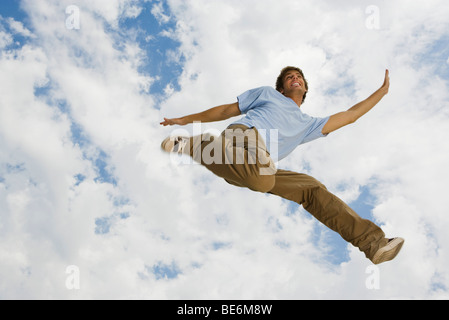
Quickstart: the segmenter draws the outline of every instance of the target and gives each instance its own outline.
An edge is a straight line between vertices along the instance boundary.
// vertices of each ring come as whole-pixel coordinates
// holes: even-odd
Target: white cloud
[[[154,4],[151,10],[152,15],[157,19],[160,24],[164,24],[170,21],[170,16],[164,13],[163,2],[159,2],[155,4]]]
[[[140,1],[79,1],[81,30],[67,30],[63,14],[70,1],[27,0],[21,3],[30,16],[29,44],[0,55],[0,263],[1,298],[101,298],[200,299],[401,298],[447,298],[447,225],[445,186],[449,151],[445,143],[448,130],[448,79],[433,76],[438,65],[416,61],[428,44],[441,38],[448,26],[443,1],[425,1],[426,6],[402,1],[379,3],[380,30],[366,29],[366,7],[372,3],[317,1],[189,1],[173,0],[154,3],[152,12],[161,23],[176,21],[176,29],[166,31],[181,44],[172,57],[183,64],[179,92],[167,85],[160,113],[147,89],[158,77],[139,73],[146,54],[119,25],[122,18],[139,16],[143,12]],[[336,266],[329,262],[328,232],[301,210],[294,211],[281,199],[230,186],[199,166],[176,166],[159,149],[160,141],[172,130],[157,127],[161,117],[194,113],[219,104],[233,102],[239,93],[259,85],[273,85],[280,68],[292,64],[303,68],[312,88],[303,110],[317,116],[338,112],[365,98],[381,84],[385,67],[391,70],[392,86],[390,95],[357,124],[299,149],[279,166],[312,174],[347,201],[355,201],[364,185],[375,198],[373,215],[389,235],[405,236],[407,244],[398,260],[380,267],[381,290],[366,289],[368,262],[357,249],[350,249],[350,261]],[[70,291],[65,286],[66,266],[77,265],[81,272],[80,290]],[[13,34],[0,29],[0,44],[10,45]],[[98,180],[100,170],[107,171],[117,182]],[[74,140],[74,127],[82,129],[83,141]],[[222,129],[228,122],[203,126]]]
[[[32,33],[26,28],[24,26],[22,23],[22,22],[14,20],[13,18],[8,18],[8,23],[12,31],[25,37],[29,37],[33,38],[34,37]]]
[[[8,46],[12,43],[13,39],[11,35],[2,31],[0,31],[0,49],[2,49]]]

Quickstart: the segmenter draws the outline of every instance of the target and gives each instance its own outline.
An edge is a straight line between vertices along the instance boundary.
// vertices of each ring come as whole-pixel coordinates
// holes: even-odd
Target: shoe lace
[[[173,152],[178,153],[183,153],[185,148],[187,144],[187,139],[186,139],[182,137],[177,137],[174,142],[174,147]]]

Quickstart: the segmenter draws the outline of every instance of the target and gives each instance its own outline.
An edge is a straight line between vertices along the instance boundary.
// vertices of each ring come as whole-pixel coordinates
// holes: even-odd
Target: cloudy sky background
[[[449,299],[449,199],[447,192],[449,153],[449,7],[446,0],[393,1],[267,0],[170,0],[166,1],[100,0],[89,1],[9,0],[0,2],[0,299]],[[364,255],[314,220],[301,207],[275,197],[232,187],[197,165],[182,165],[160,152],[160,141],[177,129],[158,126],[163,117],[176,117],[237,100],[236,96],[249,89],[274,83],[280,69],[288,64],[302,67],[311,87],[304,109],[310,115],[325,116],[345,110],[368,96],[382,84],[386,67],[391,73],[391,92],[376,108],[356,124],[298,149],[278,167],[312,174],[364,216],[380,224],[388,236],[403,236],[407,243],[397,260],[374,269]],[[202,129],[223,130],[229,121],[203,125]]]

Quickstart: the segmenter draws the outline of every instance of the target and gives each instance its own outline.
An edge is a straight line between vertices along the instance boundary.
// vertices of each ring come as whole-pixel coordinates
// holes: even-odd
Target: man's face
[[[287,72],[287,73],[284,78],[283,91],[282,89],[281,93],[288,96],[290,94],[294,92],[302,92],[303,94],[308,91],[307,90],[305,86],[305,82],[303,78],[299,72],[294,70]]]

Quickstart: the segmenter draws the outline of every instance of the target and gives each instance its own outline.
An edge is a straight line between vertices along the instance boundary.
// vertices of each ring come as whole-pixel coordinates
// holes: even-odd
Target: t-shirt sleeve
[[[306,135],[303,141],[303,143],[307,143],[314,140],[328,136],[328,134],[323,134],[322,131],[324,127],[329,120],[330,117],[326,117],[324,118],[313,118],[312,122]]]
[[[246,114],[249,110],[256,107],[258,103],[258,101],[264,90],[264,86],[260,88],[252,89],[248,91],[245,92],[239,96],[238,97],[239,108],[242,114]]]

